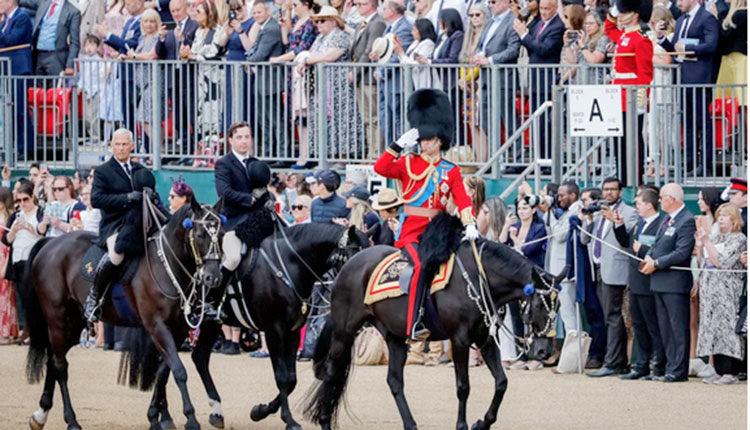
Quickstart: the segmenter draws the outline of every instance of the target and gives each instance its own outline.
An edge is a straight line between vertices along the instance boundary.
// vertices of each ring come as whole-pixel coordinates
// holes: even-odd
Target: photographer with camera
[[[622,185],[619,179],[612,177],[604,179],[602,187],[602,200],[593,203],[581,211],[584,220],[583,229],[596,238],[584,234],[583,242],[588,243],[593,239],[592,252],[592,260],[599,268],[600,277],[599,284],[600,295],[602,299],[607,333],[607,344],[603,367],[596,371],[588,373],[588,376],[599,377],[625,373],[628,371],[627,337],[625,325],[622,314],[622,308],[626,287],[623,274],[628,273],[629,257],[612,248],[628,251],[617,242],[613,227],[624,223],[626,230],[631,230],[638,221],[637,210],[621,201]]]

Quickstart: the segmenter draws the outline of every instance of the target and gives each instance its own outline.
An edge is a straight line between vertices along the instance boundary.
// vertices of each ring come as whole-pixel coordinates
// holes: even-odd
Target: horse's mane
[[[508,274],[509,278],[524,279],[530,278],[530,266],[533,266],[533,262],[507,245],[486,239],[480,243],[476,243],[478,247],[484,244],[484,251],[490,256],[494,258],[491,264],[494,269],[504,274]]]
[[[167,223],[167,228],[172,231],[177,228],[181,226],[182,223],[187,216],[187,212],[191,210],[190,204],[184,204],[178,211],[171,215],[170,219]]]
[[[337,241],[346,229],[346,227],[337,224],[327,223],[307,223],[292,226],[284,230],[290,241],[302,243],[314,243],[327,242],[332,240]]]

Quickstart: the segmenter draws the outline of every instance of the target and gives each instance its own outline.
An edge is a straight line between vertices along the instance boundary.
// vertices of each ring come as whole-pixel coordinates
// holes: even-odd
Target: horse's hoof
[[[200,430],[201,426],[200,425],[197,421],[192,422],[188,421],[185,426],[185,429],[188,430]]]
[[[173,420],[169,419],[167,420],[162,420],[159,424],[159,429],[162,430],[176,430],[177,428]]]
[[[224,427],[224,417],[220,415],[216,414],[211,414],[209,417],[209,421],[210,425],[216,428],[223,429]]]
[[[71,424],[70,423],[67,427],[67,430],[82,430],[82,428],[79,424],[75,423]]]
[[[260,405],[255,405],[252,409],[250,415],[251,420],[256,422],[260,421],[264,419],[268,416],[266,405],[258,404]]]
[[[41,430],[44,428],[44,424],[38,422],[33,415],[29,418],[29,428],[32,430]]]
[[[287,424],[286,429],[287,430],[301,430],[302,428],[297,422],[291,424]]]
[[[471,429],[474,430],[483,430],[488,428],[486,424],[483,420],[478,420],[477,422],[472,425]]]

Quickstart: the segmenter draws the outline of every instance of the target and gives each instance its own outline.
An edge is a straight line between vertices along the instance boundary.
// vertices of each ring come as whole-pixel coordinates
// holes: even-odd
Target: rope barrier
[[[611,244],[599,238],[583,229],[580,225],[576,228],[591,238],[600,242],[610,248],[616,251],[640,262],[645,260],[635,255],[623,250],[618,247]],[[695,270],[706,271],[720,272],[729,273],[740,273],[747,274],[748,270],[713,269],[709,268],[694,268],[678,266],[670,266],[669,269],[674,270],[691,271]]]

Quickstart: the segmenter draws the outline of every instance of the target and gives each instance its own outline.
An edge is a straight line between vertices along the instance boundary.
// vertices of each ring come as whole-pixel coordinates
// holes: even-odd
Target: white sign
[[[387,183],[385,178],[375,173],[373,165],[347,165],[345,174],[347,179],[355,177],[362,178],[362,177],[366,178],[366,187],[371,195],[375,195],[382,188],[386,187]]]
[[[573,137],[590,137],[623,136],[623,124],[621,90],[621,85],[570,85],[568,91],[569,135]]]

